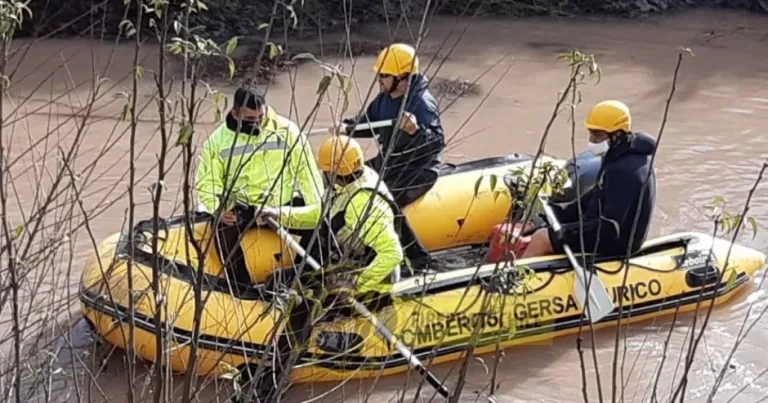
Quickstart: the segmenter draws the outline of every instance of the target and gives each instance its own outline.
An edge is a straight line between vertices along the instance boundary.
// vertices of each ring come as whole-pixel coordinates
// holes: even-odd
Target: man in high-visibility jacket
[[[335,242],[325,243],[340,246],[332,252],[335,256],[333,264],[346,267],[361,266],[352,276],[354,280],[349,284],[357,294],[375,293],[384,295],[390,291],[392,283],[400,279],[400,266],[403,262],[404,253],[400,237],[402,215],[397,214],[398,207],[386,185],[375,171],[364,164],[364,154],[358,142],[344,134],[327,138],[318,150],[318,164],[328,181],[334,189],[331,205],[321,233],[323,238],[335,238]],[[291,218],[299,228],[311,228],[315,220],[315,213],[305,209],[292,211]]]
[[[328,181],[334,189],[332,201],[320,228],[320,236],[323,240],[323,250],[331,249],[332,257],[322,259],[325,269],[321,277],[325,280],[331,279],[330,284],[320,284],[343,302],[348,297],[358,298],[371,309],[375,310],[388,304],[392,284],[399,280],[404,253],[399,239],[397,206],[386,186],[372,168],[365,166],[362,148],[354,139],[341,135],[329,137],[318,150],[318,164]],[[314,319],[311,314],[317,311],[318,297],[322,298],[324,292],[314,287],[304,287],[302,297],[292,308],[284,332],[278,337],[276,359],[267,376],[261,377],[258,389],[268,397],[278,393],[272,380],[272,374],[282,370],[292,355],[300,355],[306,347],[305,343],[310,336]],[[292,219],[300,228],[315,228],[315,212],[305,209],[291,211]],[[327,307],[321,311],[327,314]],[[305,284],[315,283],[309,280]]]
[[[391,193],[375,171],[364,164],[364,156],[361,146],[352,138],[345,136],[332,136],[323,143],[318,152],[318,164],[329,182],[336,188],[329,214],[331,231],[341,246],[343,254],[364,264],[351,283],[356,294],[376,293],[385,294],[390,292],[392,283],[400,280],[400,266],[403,261],[404,254],[398,229],[402,216],[397,214],[398,208]]]
[[[196,185],[202,209],[214,215],[221,213],[220,223],[224,226],[217,231],[219,240],[216,244],[226,268],[231,282],[250,284],[250,278],[239,243],[240,234],[254,224],[263,225],[263,216],[274,216],[281,225],[291,229],[297,226],[291,217],[299,210],[304,221],[318,225],[321,211],[319,207],[324,188],[323,180],[306,137],[294,122],[278,114],[265,100],[261,94],[240,87],[235,94],[232,110],[226,115],[226,120],[204,143],[197,172]],[[245,209],[235,209],[236,204],[249,206]],[[231,200],[223,206],[222,200]]]

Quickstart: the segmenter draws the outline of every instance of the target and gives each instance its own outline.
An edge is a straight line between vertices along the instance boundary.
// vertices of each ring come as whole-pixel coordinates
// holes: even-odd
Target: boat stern
[[[119,307],[124,307],[129,305],[130,292],[128,278],[128,264],[129,258],[124,252],[125,235],[121,233],[114,233],[100,243],[95,251],[91,251],[84,266],[79,287],[80,311],[93,326],[97,328],[113,326],[115,321],[120,320]],[[144,276],[134,275],[134,289],[137,283],[147,282],[151,280]]]
[[[121,233],[114,233],[100,243],[95,250],[90,253],[86,260],[81,277],[80,288],[80,293],[97,294],[107,293],[110,287],[111,279],[119,272],[125,272],[125,259],[121,259],[118,252],[120,247],[121,242],[123,242]]]

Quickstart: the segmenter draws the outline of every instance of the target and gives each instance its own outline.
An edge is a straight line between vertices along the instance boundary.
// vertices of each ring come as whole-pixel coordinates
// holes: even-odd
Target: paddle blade
[[[601,320],[613,311],[615,307],[610,296],[604,287],[598,276],[593,274],[588,277],[580,266],[576,269],[576,277],[574,283],[574,289],[577,300],[580,306],[582,306],[587,317],[590,322],[595,323]],[[589,293],[587,293],[585,286],[589,281]],[[589,307],[586,306],[588,300]]]

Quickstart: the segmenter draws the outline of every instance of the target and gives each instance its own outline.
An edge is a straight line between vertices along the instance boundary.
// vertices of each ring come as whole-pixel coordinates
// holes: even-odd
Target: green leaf
[[[197,3],[198,8],[201,10],[207,11],[208,9],[207,5],[202,1],[200,0],[198,0]]]
[[[489,180],[490,178],[490,187],[491,191],[494,191],[496,187],[498,177],[494,174],[491,174]]]
[[[499,196],[505,192],[501,191],[497,191],[495,192],[494,193],[494,203],[496,203]]]
[[[292,21],[292,28],[296,28],[298,24],[298,18],[296,13],[293,7],[289,7],[290,15],[290,17]]]
[[[176,145],[184,145],[189,144],[192,138],[193,134],[193,130],[190,124],[186,123],[181,127],[179,131],[179,135],[177,140]]]
[[[272,59],[282,53],[282,48],[278,45],[273,44],[275,43],[270,42],[267,44],[268,48],[268,54],[270,59]]]
[[[174,30],[177,35],[180,34],[182,26],[180,22],[178,20],[174,20],[172,24]]]
[[[758,224],[757,220],[753,217],[748,217],[747,219],[750,224],[752,228],[753,234],[753,239],[755,238],[758,232]]]
[[[234,61],[232,58],[228,58],[229,76],[230,80],[232,79],[236,71],[236,66]]]
[[[221,110],[217,108],[214,113],[214,123],[217,123],[221,121],[222,119],[222,114]]]
[[[214,96],[214,101],[217,105],[225,99],[224,95],[220,92],[217,91]]]
[[[337,76],[339,83],[340,87],[345,94],[347,95],[350,93],[351,89],[351,84],[352,84],[350,79],[347,75],[340,73]]]
[[[131,0],[123,0],[123,4],[126,6],[128,6],[131,2]]]
[[[320,81],[318,85],[317,94],[321,94],[325,92],[328,88],[331,83],[333,77],[329,76],[324,76]]]
[[[229,55],[233,52],[234,52],[237,47],[238,43],[238,37],[234,36],[227,42],[226,53],[228,55]]]
[[[690,48],[686,47],[680,47],[679,46],[678,51],[682,52],[687,53],[692,57],[695,57],[695,55],[693,51]]]
[[[479,194],[479,190],[483,177],[484,176],[480,176],[477,180],[474,186],[474,197],[477,197]]]
[[[726,286],[726,290],[731,290],[736,281],[737,277],[736,271],[732,269],[730,269],[730,273]]]
[[[732,231],[734,227],[734,217],[728,216],[723,219],[723,227],[727,234],[732,232]]]
[[[126,38],[132,36],[134,32],[135,34],[135,29],[133,23],[128,20],[124,20],[119,24],[118,29],[126,33]]]
[[[144,76],[144,70],[142,66],[136,66],[135,69],[136,70],[135,72],[137,80],[141,80]]]
[[[121,120],[126,120],[128,115],[130,111],[130,107],[129,103],[125,103],[127,104],[124,104],[120,119]]]
[[[268,23],[261,23],[257,28],[259,31],[265,29],[269,27],[271,25]]]
[[[18,239],[24,232],[24,226],[22,225],[18,225],[20,226],[17,226],[14,232],[14,238]]]

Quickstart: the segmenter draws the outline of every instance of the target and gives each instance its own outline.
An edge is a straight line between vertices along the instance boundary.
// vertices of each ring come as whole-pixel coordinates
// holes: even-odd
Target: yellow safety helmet
[[[354,139],[345,135],[335,135],[325,140],[318,150],[318,162],[319,168],[325,172],[335,171],[339,176],[346,176],[359,170],[363,167],[364,161],[364,153],[359,143]]]
[[[381,74],[388,74],[394,76],[399,76],[418,73],[419,69],[419,61],[414,48],[408,44],[397,43],[389,46],[382,50],[379,54],[376,62],[372,70]]]
[[[615,100],[607,100],[596,104],[590,111],[585,121],[585,125],[588,130],[599,130],[611,133],[621,130],[629,132],[631,128],[631,116],[628,106],[622,102]]]

